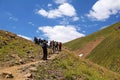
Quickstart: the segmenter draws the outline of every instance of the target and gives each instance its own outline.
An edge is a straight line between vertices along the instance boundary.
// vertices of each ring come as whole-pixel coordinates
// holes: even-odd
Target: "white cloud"
[[[60,21],[60,24],[63,25],[69,25],[70,20],[69,22],[70,19],[64,18],[63,18],[64,19]]]
[[[82,22],[85,22],[85,17],[83,16],[81,16],[80,19]]]
[[[79,19],[79,17],[75,17],[77,16],[73,17],[73,21],[78,21]]]
[[[74,7],[70,4],[69,3],[65,3],[61,5],[60,5],[58,9],[62,14],[63,12],[63,15],[70,16],[75,16],[76,15],[76,11]]]
[[[111,15],[114,15],[120,12],[120,0],[99,0],[93,5],[92,10],[91,9],[88,15],[87,13],[87,16],[100,21],[108,19]]]
[[[22,35],[18,35],[20,34],[16,35],[25,39],[33,41],[32,40],[32,38]]]
[[[36,25],[32,22],[28,22],[29,25],[35,26]]]
[[[18,22],[18,18],[12,16],[8,18],[10,19],[8,20],[12,20],[16,22],[17,20]]]
[[[47,17],[48,16],[48,12],[43,9],[42,9],[38,11],[38,14],[43,15],[41,16]]]
[[[80,19],[77,17],[77,14],[75,9],[71,4],[67,3],[64,3],[62,4],[56,9],[51,10],[47,11],[43,9],[40,9],[38,12],[38,14],[48,18],[57,18],[66,16],[71,17],[73,17],[73,21],[76,21]]]
[[[56,4],[62,4],[67,2],[67,0],[54,0]]]
[[[86,31],[81,31],[84,33],[86,33]]]
[[[50,41],[51,40],[55,40],[58,41],[65,42],[75,39],[79,37],[81,37],[85,36],[85,35],[78,32],[77,31],[75,27],[73,26],[69,26],[71,25],[67,26],[53,26],[55,27],[47,26],[39,27],[39,30],[44,32],[44,36],[48,37]]]
[[[52,5],[53,4],[48,4],[48,7],[51,7]]]
[[[12,14],[13,13],[8,12],[4,13],[7,15],[9,20],[17,22],[19,19]]]
[[[104,26],[99,29],[101,30],[107,28],[109,26]]]

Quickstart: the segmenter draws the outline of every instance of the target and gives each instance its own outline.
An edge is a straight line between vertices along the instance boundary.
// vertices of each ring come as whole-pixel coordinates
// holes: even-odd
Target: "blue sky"
[[[76,38],[85,36],[95,32],[101,29],[119,21],[120,21],[120,0],[75,0],[0,0],[0,29],[2,30],[6,30],[14,33],[20,36],[29,39],[33,39],[35,35],[36,36],[40,38],[46,39],[49,40],[54,40],[58,41],[65,42],[72,40]]]

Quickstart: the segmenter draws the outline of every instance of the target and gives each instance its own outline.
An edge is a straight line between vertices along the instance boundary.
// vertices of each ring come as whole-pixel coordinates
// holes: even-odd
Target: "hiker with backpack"
[[[50,40],[50,47],[52,51],[52,53],[55,53],[55,43],[53,39],[51,42]]]
[[[36,37],[34,37],[34,42],[35,44],[39,44],[39,39]]]
[[[59,42],[58,45],[59,52],[60,51],[62,50],[62,42]]]
[[[55,51],[59,50],[58,49],[58,43],[59,42],[55,41]]]
[[[43,58],[41,59],[46,60],[47,60],[48,51],[47,50],[48,44],[47,46],[47,41],[45,40],[44,39],[42,44],[43,54]]]

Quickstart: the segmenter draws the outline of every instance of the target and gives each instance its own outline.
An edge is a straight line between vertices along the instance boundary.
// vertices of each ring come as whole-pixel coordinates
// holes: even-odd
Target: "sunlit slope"
[[[7,66],[18,65],[21,63],[19,62],[24,63],[25,63],[30,61],[40,59],[41,57],[41,55],[40,55],[42,52],[41,47],[37,45],[36,45],[31,41],[27,40],[17,36],[17,35],[7,31],[0,30],[0,66]]]
[[[96,63],[106,67],[107,68],[108,68],[116,72],[119,72],[120,74],[120,30],[116,30],[118,31],[115,31],[109,34],[109,36],[104,39],[91,53],[87,56],[87,58]]]
[[[92,41],[97,40],[95,39],[101,37],[105,37],[105,38],[109,36],[110,34],[117,33],[117,32],[120,33],[118,31],[120,31],[115,29],[119,26],[120,26],[120,22],[117,23],[112,25],[106,28],[92,34],[85,37],[79,38],[76,39],[66,43],[64,45],[70,49],[75,51],[81,48],[87,44],[88,43]]]
[[[69,51],[63,50],[56,58],[52,60],[48,60],[45,64],[42,63],[39,65],[37,73],[35,74],[36,78],[35,80],[118,80],[120,79],[120,75],[104,68],[100,66],[86,60],[82,59],[81,59],[77,56],[74,54],[73,54]]]
[[[100,37],[104,38],[103,39],[89,54],[86,58],[94,62],[107,68],[113,71],[120,73],[120,22],[117,23],[112,25],[104,29],[92,34],[82,38],[79,38],[77,39],[64,44],[67,47],[74,51],[76,51],[83,48],[84,47],[85,49],[85,46],[91,42],[94,42],[95,40],[99,40]]]

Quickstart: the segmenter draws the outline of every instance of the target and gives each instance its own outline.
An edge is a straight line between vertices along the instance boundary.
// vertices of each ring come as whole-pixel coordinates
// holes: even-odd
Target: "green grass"
[[[87,44],[87,43],[91,42],[100,37],[104,37],[104,40],[94,49],[92,51],[90,54],[90,55],[87,56],[87,60],[88,59],[94,62],[107,68],[113,71],[120,73],[120,66],[119,68],[120,64],[120,29],[116,30],[114,29],[120,26],[120,22],[117,23],[112,25],[104,29],[94,33],[85,37],[76,39],[67,43],[63,44],[67,47],[74,51],[75,51],[81,48]]]
[[[96,63],[106,67],[107,68],[119,73],[120,73],[120,67],[119,68],[120,65],[120,36],[119,38],[120,33],[118,30],[117,32],[111,33],[110,36],[106,37],[104,41],[102,41],[102,43],[97,46],[91,53],[87,58]],[[115,66],[118,65],[119,65],[119,66]]]
[[[116,32],[115,29],[115,27],[120,26],[120,22],[117,23],[112,25],[104,29],[99,31],[87,36],[73,40],[64,44],[64,46],[65,46],[74,51],[75,51],[81,48],[87,44],[88,43],[96,39],[97,38],[102,37],[106,37],[110,35],[112,33]]]
[[[36,74],[36,80],[47,80],[45,79],[54,80],[81,80],[79,79],[84,80],[119,80],[120,78],[120,76],[119,75],[105,69],[88,61],[84,60],[82,60],[77,56],[74,55],[74,54],[64,51],[66,52],[62,52],[58,57],[51,61],[47,61],[46,64],[41,64],[38,68],[38,70]]]
[[[2,64],[4,64],[4,62],[8,62],[9,65],[14,65],[17,60],[19,63],[19,59],[13,57],[12,55],[16,54],[17,56],[25,62],[28,62],[29,60],[29,56],[31,56],[35,58],[37,61],[37,59],[41,59],[42,54],[42,50],[40,46],[36,45],[31,41],[27,40],[17,36],[17,35],[14,34],[6,31],[0,30],[0,64],[1,62],[0,66],[2,66]]]

